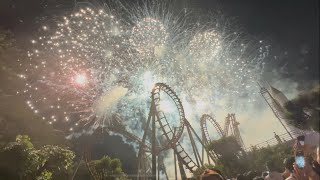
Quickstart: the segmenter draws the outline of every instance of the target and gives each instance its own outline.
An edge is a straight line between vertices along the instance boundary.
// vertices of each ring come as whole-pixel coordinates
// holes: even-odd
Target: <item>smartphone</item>
[[[303,151],[299,151],[296,153],[295,160],[295,164],[300,168],[304,168],[305,164],[305,159]]]
[[[299,142],[302,147],[305,143],[305,136],[303,135],[299,136],[298,135],[297,139]]]

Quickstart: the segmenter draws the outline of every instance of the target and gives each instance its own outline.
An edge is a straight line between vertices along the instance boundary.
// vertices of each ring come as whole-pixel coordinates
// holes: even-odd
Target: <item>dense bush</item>
[[[218,158],[217,162],[213,165],[209,165],[207,164],[203,167],[198,168],[194,175],[195,178],[200,175],[206,168],[210,167],[214,167],[222,172],[222,174],[228,177],[235,177],[239,174],[243,174],[250,171],[261,172],[266,170],[266,161],[272,161],[275,166],[278,167],[279,172],[284,171],[283,164],[283,160],[293,154],[292,147],[288,146],[285,144],[279,144],[275,146],[271,146],[259,149],[254,148],[249,152],[244,152],[241,147],[233,136],[228,137],[224,137],[218,140],[212,141],[207,147],[209,151],[214,151]]]

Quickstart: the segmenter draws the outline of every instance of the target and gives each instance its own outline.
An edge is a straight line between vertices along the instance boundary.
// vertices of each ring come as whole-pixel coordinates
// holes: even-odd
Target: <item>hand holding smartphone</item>
[[[299,168],[301,169],[305,167],[305,160],[304,153],[301,151],[300,151],[296,153],[295,159],[295,163],[298,167]]]
[[[298,148],[296,152],[295,159],[295,164],[299,167],[297,168],[301,168],[301,169],[305,167],[305,160],[304,153],[302,148]],[[305,137],[304,135],[300,135],[302,136],[298,136],[297,139],[298,142],[300,147],[303,146],[304,146],[305,142],[304,143]]]

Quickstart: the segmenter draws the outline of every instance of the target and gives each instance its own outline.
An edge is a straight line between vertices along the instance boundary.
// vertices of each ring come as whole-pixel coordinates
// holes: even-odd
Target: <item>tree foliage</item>
[[[214,165],[210,164],[204,164],[203,166],[196,169],[193,174],[193,177],[197,179],[200,179],[201,173],[202,175],[204,171],[209,168],[214,168]]]
[[[4,178],[9,179],[28,179],[47,180],[51,179],[55,176],[58,176],[62,174],[66,174],[71,167],[73,162],[74,153],[68,149],[57,146],[47,145],[37,149],[34,147],[29,137],[25,135],[18,135],[15,142],[11,142],[6,145],[0,152],[0,179]]]
[[[300,94],[295,98],[285,104],[286,114],[289,120],[289,123],[296,127],[300,129],[306,130],[307,129],[311,129],[316,131],[319,132],[319,128],[320,117],[319,119],[320,109],[319,101],[320,95],[320,86],[319,84],[316,86],[311,90]],[[310,118],[309,116],[308,121],[304,114],[309,114]]]
[[[283,171],[284,169],[283,160],[288,157],[293,155],[293,148],[285,144],[278,144],[278,145],[266,147],[261,149],[253,148],[252,151],[248,152],[247,156],[250,163],[247,165],[249,165],[249,169],[253,169],[257,171],[265,171],[266,169],[266,163],[267,161],[271,161],[276,166],[279,171]]]
[[[215,165],[217,169],[219,169],[226,175],[230,177],[231,176],[235,176],[239,171],[243,171],[243,165],[242,159],[244,155],[241,147],[234,136],[229,136],[227,137],[223,137],[217,140],[210,142],[207,148],[211,151],[214,151],[218,158],[218,160]]]
[[[283,160],[293,154],[291,147],[285,144],[279,144],[275,146],[271,146],[259,149],[255,148],[248,152],[244,153],[234,137],[230,136],[231,137],[224,137],[218,140],[213,141],[209,144],[208,149],[213,150],[218,157],[218,159],[214,166],[215,168],[221,170],[222,174],[228,177],[235,177],[239,174],[243,174],[246,172],[252,171],[261,172],[266,170],[266,162],[270,161],[280,170],[278,171],[283,171]],[[200,175],[207,168],[213,165],[206,165],[200,168],[196,171],[195,176]]]
[[[40,162],[40,167],[39,172],[42,172],[46,170],[53,173],[54,171],[54,175],[67,174],[68,174],[68,172],[71,168],[73,163],[73,159],[75,156],[73,152],[65,148],[63,148],[58,146],[48,145],[43,146],[43,147],[36,151],[37,156],[38,155]]]
[[[212,150],[219,156],[223,157],[228,156],[228,157],[233,156],[238,156],[242,149],[241,147],[234,136],[226,136],[228,137],[223,137],[217,140],[214,140],[210,142],[207,148],[210,150]]]
[[[0,156],[0,160],[1,164],[0,165],[2,170],[7,170],[8,174],[11,174],[12,176],[16,175],[20,178],[32,176],[32,175],[36,170],[38,167],[39,158],[35,152],[33,145],[30,141],[30,137],[23,135],[18,135],[15,142],[11,142],[6,145],[1,151]]]
[[[103,156],[100,160],[95,160],[88,163],[88,165],[95,180],[123,180],[127,179],[125,174],[122,169],[121,161],[118,159],[111,159],[111,158],[107,156]]]

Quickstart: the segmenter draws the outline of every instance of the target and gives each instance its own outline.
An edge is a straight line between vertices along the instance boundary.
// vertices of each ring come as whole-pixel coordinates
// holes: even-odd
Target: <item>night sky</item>
[[[184,8],[192,9],[206,13],[210,11],[219,9],[227,18],[232,19],[238,29],[239,26],[242,31],[259,41],[260,40],[266,41],[271,47],[271,54],[280,58],[270,60],[267,69],[271,75],[273,69],[277,69],[278,75],[276,80],[272,77],[271,79],[265,78],[269,81],[279,81],[283,79],[290,79],[298,84],[298,89],[304,90],[312,84],[319,81],[319,2],[316,0],[219,0],[177,0],[175,3],[175,10],[180,11]],[[58,15],[73,8],[73,1],[69,0],[2,0],[0,7],[0,27],[4,29],[9,29],[15,34],[17,41],[23,45],[29,43],[31,38],[27,35],[34,33],[42,25],[38,23],[38,19],[45,16]],[[104,142],[121,141],[119,137],[110,137],[108,136],[105,141],[98,144],[96,148],[99,153],[107,150],[102,147],[109,144]],[[116,157],[123,156],[122,160],[127,159],[127,154],[119,155],[119,152],[115,152],[110,148],[106,153]],[[130,146],[115,144],[116,149],[125,149]],[[134,152],[130,151],[131,155]],[[129,172],[134,172],[134,169]],[[130,167],[125,168],[130,169]]]
[[[285,54],[281,59],[271,63],[271,69],[279,67],[285,70],[281,72],[282,77],[293,79],[294,81],[301,82],[312,80],[318,81],[319,73],[319,14],[319,2],[316,0],[267,0],[241,0],[178,0],[174,2],[176,11],[180,11],[184,8],[200,11],[206,13],[206,12],[219,9],[228,18],[235,22],[235,24],[248,34],[255,38],[268,41],[271,45],[273,53],[278,56]],[[73,8],[73,1],[59,0],[31,0],[27,1],[19,0],[5,0],[1,2],[0,13],[0,26],[6,29],[9,29],[15,32],[17,36],[23,34],[23,39],[28,41],[30,37],[25,37],[36,29],[41,25],[36,23],[38,18],[54,14],[58,15]]]

